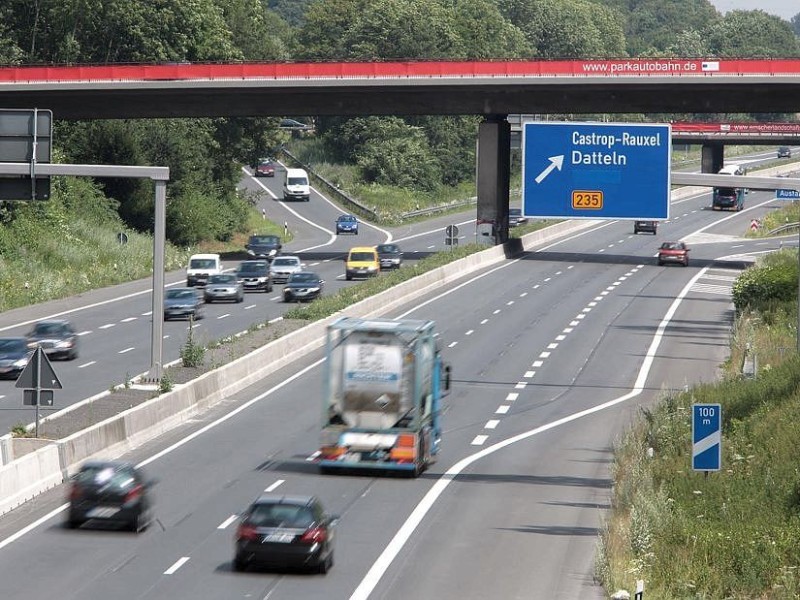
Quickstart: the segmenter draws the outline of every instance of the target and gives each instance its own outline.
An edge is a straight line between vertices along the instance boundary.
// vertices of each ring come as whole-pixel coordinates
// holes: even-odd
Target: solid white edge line
[[[167,575],[172,575],[187,562],[189,561],[190,557],[186,557],[184,556],[179,559],[169,568],[162,574]]]
[[[434,484],[417,505],[381,554],[375,561],[351,596],[349,600],[366,600],[373,591],[413,533],[439,497],[456,477],[473,463],[513,444],[522,441],[549,430],[615,406],[641,394],[666,328],[693,284],[708,270],[706,266],[690,280],[674,300],[658,327],[641,366],[632,390],[626,394],[617,398],[562,418],[496,443],[462,459],[445,472]]]
[[[216,528],[219,530],[223,530],[227,528],[227,527],[238,519],[238,515],[231,515]]]

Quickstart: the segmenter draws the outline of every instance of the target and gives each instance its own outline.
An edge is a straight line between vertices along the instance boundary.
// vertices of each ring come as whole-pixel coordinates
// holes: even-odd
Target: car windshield
[[[376,250],[380,253],[393,253],[399,251],[399,248],[395,245],[388,244],[386,245],[379,245]]]
[[[734,188],[717,188],[717,191],[718,195],[723,196],[735,196],[736,194],[736,189]]]
[[[240,264],[238,272],[240,273],[249,272],[247,273],[257,272],[265,272],[267,268],[267,263],[263,262],[244,262]]]
[[[191,259],[189,267],[192,269],[210,269],[215,267],[215,261],[211,259]]]
[[[356,218],[352,216],[340,216],[338,220],[341,222],[352,222],[356,221]]]
[[[283,258],[277,258],[272,262],[273,266],[298,266],[299,261],[295,259]]]
[[[309,507],[286,504],[257,504],[247,518],[248,522],[257,527],[269,527],[308,528],[314,523],[314,515]]]
[[[253,244],[266,245],[279,243],[277,236],[252,236],[250,239],[250,243]]]
[[[236,278],[234,275],[226,274],[219,275],[212,275],[209,279],[209,283],[213,284],[232,283],[236,283]]]
[[[375,257],[373,253],[367,252],[354,252],[350,254],[350,261],[374,261]]]
[[[136,482],[132,469],[127,468],[121,469],[115,468],[112,466],[98,465],[84,468],[76,475],[76,481],[80,484],[107,488],[112,487],[120,489],[126,489],[132,486]]]
[[[8,353],[9,352],[23,352],[27,350],[27,346],[24,340],[16,339],[0,339],[0,352]]]
[[[300,282],[305,283],[316,283],[319,279],[316,274],[312,273],[300,272],[302,273],[296,273],[292,275],[289,280],[290,283],[296,283]]]
[[[661,247],[662,249],[669,250],[681,250],[683,249],[683,245],[682,243],[674,242],[664,242]]]
[[[33,332],[32,330],[33,335],[57,335],[61,334],[64,328],[63,324],[55,323],[39,323],[34,326]]]
[[[289,177],[287,180],[287,185],[307,185],[307,180],[303,177]]]
[[[167,291],[166,298],[171,299],[191,299],[196,297],[196,292],[192,289],[174,289]]]

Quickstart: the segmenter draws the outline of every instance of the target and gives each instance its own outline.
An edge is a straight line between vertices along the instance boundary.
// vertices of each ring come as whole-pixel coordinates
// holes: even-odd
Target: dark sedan
[[[324,574],[332,567],[334,558],[335,525],[338,517],[326,514],[318,498],[311,496],[288,496],[269,494],[257,498],[244,513],[235,535],[235,551],[233,563],[234,570],[241,571],[253,564],[305,567]]]
[[[290,274],[283,291],[283,298],[285,302],[291,302],[310,301],[322,295],[324,281],[316,273],[306,271]]]
[[[0,339],[0,378],[9,379],[17,379],[27,364],[32,353],[29,349],[27,343],[27,339],[23,337],[6,337]]]
[[[400,268],[402,264],[403,254],[400,248],[397,244],[381,244],[376,247],[378,254],[381,269],[389,269]]]
[[[166,291],[164,301],[164,320],[177,319],[188,319],[192,318],[198,320],[203,318],[202,301],[196,292],[194,288],[174,288]]]
[[[29,349],[34,350],[38,345],[50,358],[57,359],[74,360],[78,357],[79,349],[79,339],[74,329],[69,321],[61,319],[38,321],[27,335]]]
[[[267,261],[263,260],[241,261],[236,273],[236,276],[241,283],[245,291],[257,291],[272,292],[273,288],[273,283],[269,265]]]
[[[254,258],[271,260],[281,253],[282,245],[280,237],[276,235],[251,235],[245,247],[248,255]]]
[[[146,478],[142,472],[129,462],[93,460],[83,464],[78,472],[71,479],[68,516],[65,525],[69,528],[77,528],[89,521],[96,523],[111,523],[124,526],[137,533],[145,529],[152,519],[152,511],[150,489],[155,482]]]

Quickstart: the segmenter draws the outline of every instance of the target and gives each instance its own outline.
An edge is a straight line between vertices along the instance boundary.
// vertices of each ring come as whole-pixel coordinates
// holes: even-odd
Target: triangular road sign
[[[15,386],[16,388],[41,389],[63,389],[60,381],[54,371],[49,359],[40,346],[37,348],[17,380]],[[40,376],[37,383],[37,375],[41,375]]]

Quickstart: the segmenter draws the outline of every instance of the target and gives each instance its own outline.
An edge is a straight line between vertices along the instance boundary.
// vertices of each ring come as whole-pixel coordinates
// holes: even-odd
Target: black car
[[[6,337],[0,339],[0,378],[9,379],[17,379],[27,364],[32,353],[28,346],[28,340],[24,337]]]
[[[400,248],[397,244],[393,244],[381,244],[375,247],[378,254],[381,269],[387,269],[400,268],[402,264],[403,254]]]
[[[38,321],[27,334],[28,346],[32,351],[38,346],[47,354],[49,358],[58,359],[73,360],[77,358],[79,353],[79,340],[78,335],[69,321],[61,319]]]
[[[326,513],[318,499],[313,496],[288,496],[269,494],[257,498],[243,514],[235,535],[235,547],[233,563],[234,570],[242,571],[252,564],[304,567],[326,574],[333,565],[334,557],[335,525],[339,518]]]
[[[522,210],[518,208],[509,208],[509,227],[514,227],[528,223],[527,222],[527,218],[522,214]]]
[[[783,146],[778,148],[777,155],[778,158],[791,158],[792,154],[791,148],[786,146]]]
[[[94,523],[109,523],[126,527],[135,532],[144,531],[152,519],[152,509],[150,490],[155,481],[146,478],[142,471],[130,463],[121,461],[92,460],[84,463],[76,474],[72,476],[69,494],[69,507],[65,525],[69,528],[76,528],[90,521]]]
[[[271,260],[276,256],[280,254],[282,247],[281,238],[277,235],[251,235],[245,247],[248,255],[254,258]]]
[[[657,222],[652,220],[638,220],[634,222],[634,229],[633,233],[637,234],[640,232],[648,232],[653,234],[657,234]]]
[[[324,281],[316,273],[305,271],[290,274],[283,291],[283,298],[285,302],[291,302],[310,301],[322,295]]]
[[[175,288],[166,290],[164,300],[164,321],[176,318],[183,318],[187,319],[191,318],[199,320],[204,317],[202,306],[202,300],[193,287],[188,287],[184,288]]]
[[[273,281],[271,276],[269,263],[264,260],[255,260],[251,261],[242,261],[237,269],[236,276],[243,286],[245,292],[250,291],[257,291],[272,292],[273,288]]]

